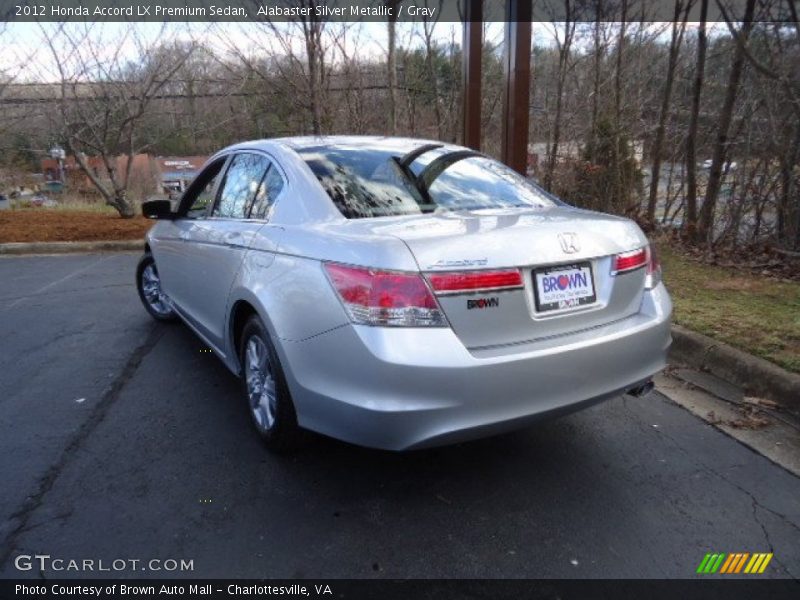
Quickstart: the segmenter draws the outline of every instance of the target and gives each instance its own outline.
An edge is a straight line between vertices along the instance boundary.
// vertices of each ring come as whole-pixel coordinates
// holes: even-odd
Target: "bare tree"
[[[123,218],[134,217],[135,209],[129,193],[134,157],[148,148],[151,141],[140,137],[140,126],[154,100],[191,53],[192,46],[179,48],[169,42],[169,33],[165,24],[157,37],[158,43],[141,36],[138,29],[130,28],[122,36],[113,32],[105,37],[97,30],[102,26],[97,23],[87,23],[74,27],[61,24],[54,28],[42,28],[43,37],[55,67],[58,81],[58,91],[55,98],[57,109],[51,116],[53,126],[69,151],[108,205],[114,207]],[[102,170],[90,165],[90,156],[98,158],[102,164]]]
[[[590,134],[587,147],[593,149],[596,145],[596,140],[598,128],[599,115],[600,87],[602,65],[604,54],[604,48],[602,26],[602,2],[599,0],[595,0],[595,4],[596,20],[593,27],[593,51],[594,59],[593,86],[591,95],[592,101]],[[589,156],[590,161],[594,159],[594,156]]]
[[[396,55],[396,32],[397,10],[399,4],[398,0],[386,0],[386,6],[390,8],[390,13],[387,19],[388,40],[387,59],[387,78],[389,97],[389,132],[392,136],[397,134],[397,78]]]
[[[309,99],[312,117],[312,130],[315,135],[322,135],[322,89],[324,84],[325,70],[325,51],[322,39],[325,22],[317,18],[315,10],[317,0],[308,0],[308,4],[312,9],[307,18],[303,17],[299,18],[305,42],[307,66],[308,70]]]
[[[787,251],[800,247],[800,25],[790,0],[756,0],[751,31],[738,13],[731,19],[729,1],[718,0],[726,25],[705,36],[710,0],[672,0],[673,24],[654,25],[644,16],[645,4],[634,0],[547,0],[568,18],[554,19],[555,44],[535,45],[537,77],[530,110],[547,117],[532,119],[531,141],[546,148],[541,174],[544,182],[568,200],[618,212],[639,206],[648,220],[668,224],[682,221],[686,236],[697,240],[699,195],[719,195],[703,207],[703,237],[730,251],[746,241]],[[120,39],[102,39],[102,24],[46,25],[61,68],[36,78],[29,72],[42,66],[41,51],[36,60],[0,60],[0,99],[4,132],[3,163],[30,170],[53,141],[69,145],[114,206],[137,192],[125,183],[135,153],[204,153],[242,139],[282,135],[352,132],[421,135],[447,140],[458,138],[461,50],[453,31],[431,19],[419,19],[411,26],[387,25],[389,45],[376,54],[369,30],[315,17],[302,20],[221,25],[184,59],[191,44],[174,44],[177,32],[163,40],[136,42],[149,28],[110,26]],[[487,153],[497,152],[503,84],[500,28],[487,22],[482,61],[482,132]],[[653,164],[649,190],[640,188],[639,146],[628,142],[645,140]],[[705,190],[706,170],[699,172],[698,154],[721,149],[709,181],[711,190]],[[700,5],[697,44],[685,20],[691,4]],[[596,21],[584,24],[579,17],[594,8]],[[296,0],[313,9],[324,0]],[[734,157],[740,165],[725,175],[726,167]],[[11,43],[22,55],[27,45]],[[384,5],[396,5],[397,0],[379,0]],[[666,173],[668,162],[681,164]],[[724,201],[719,183],[726,183]]]
[[[444,126],[440,96],[439,83],[439,79],[437,71],[437,63],[435,54],[438,50],[434,36],[434,30],[439,18],[430,19],[426,16],[422,18],[422,30],[420,34],[424,44],[425,54],[425,62],[428,80],[434,100],[433,107],[437,130],[437,135],[440,139],[444,138]],[[429,0],[425,0],[426,8]],[[437,13],[441,13],[441,8]]]
[[[742,26],[735,40],[735,49],[727,86],[725,98],[716,128],[716,138],[713,150],[712,160],[703,205],[701,209],[696,238],[698,242],[708,241],[713,229],[716,205],[722,180],[724,163],[727,155],[728,137],[730,126],[733,116],[734,107],[745,62],[745,50],[748,38],[753,26],[753,18],[756,0],[747,0]]]
[[[788,241],[795,250],[800,249],[800,196],[796,195],[797,183],[794,169],[800,159],[800,82],[797,78],[796,58],[786,50],[785,29],[792,29],[795,46],[800,42],[800,22],[795,2],[787,0],[787,9],[790,25],[786,26],[777,20],[772,22],[769,29],[772,33],[773,42],[767,38],[768,51],[765,59],[757,58],[750,50],[745,42],[740,44],[742,51],[749,62],[759,74],[779,84],[794,116],[794,123],[790,125],[786,144],[779,154],[781,167],[781,193],[777,209],[777,236],[779,241]],[[736,28],[724,5],[719,6],[730,33],[737,42],[741,42],[741,35]],[[787,221],[792,221],[794,226],[794,237],[789,241]],[[791,206],[793,198],[795,204],[793,211]],[[779,0],[778,7],[783,4]]]
[[[350,36],[348,31],[336,38],[336,44],[339,56],[339,75],[341,82],[336,91],[344,96],[344,106],[339,107],[345,113],[348,133],[363,134],[369,129],[369,118],[371,114],[368,95],[370,86],[365,80],[365,75],[362,63],[357,58],[360,51],[358,29],[356,35]]]
[[[700,20],[698,27],[697,56],[694,76],[690,120],[686,140],[686,168],[687,174],[686,217],[684,223],[684,230],[688,239],[694,239],[697,227],[697,166],[696,149],[699,121],[700,104],[704,80],[707,47],[706,24],[709,0],[701,0]]]
[[[315,135],[321,135],[326,127],[327,90],[332,69],[332,54],[337,45],[337,38],[346,28],[334,31],[327,19],[317,15],[317,7],[323,4],[325,0],[298,0],[299,7],[308,9],[287,22],[262,21],[256,29],[243,26],[236,35],[222,36],[228,49],[240,60],[247,70],[268,86],[280,85],[281,96],[299,109],[310,123],[309,131]]]
[[[666,78],[659,115],[659,120],[651,153],[652,162],[651,177],[646,219],[649,224],[654,224],[660,178],[660,172],[664,139],[667,120],[670,112],[672,92],[678,58],[686,25],[686,19],[693,2],[682,0],[675,0],[674,11],[674,18],[672,26]]]
[[[556,96],[556,108],[553,126],[552,142],[547,155],[547,166],[544,179],[545,189],[552,190],[553,178],[559,149],[564,93],[567,75],[570,68],[571,47],[575,32],[575,21],[572,14],[572,5],[571,0],[564,0],[565,16],[563,40],[558,37],[558,29],[554,26],[554,34],[558,52],[558,70]]]
[[[616,63],[614,73],[614,142],[613,146],[614,162],[616,166],[614,174],[616,191],[623,189],[622,171],[619,167],[620,163],[620,147],[622,135],[623,123],[622,107],[623,103],[622,95],[623,89],[622,83],[624,66],[626,33],[627,33],[628,5],[628,0],[621,0],[621,21],[619,27],[618,39],[616,51]]]

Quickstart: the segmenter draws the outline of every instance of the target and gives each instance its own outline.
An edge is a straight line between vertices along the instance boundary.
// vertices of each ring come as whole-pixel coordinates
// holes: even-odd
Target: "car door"
[[[269,160],[264,154],[242,151],[232,155],[225,166],[224,175],[216,187],[214,203],[207,216],[183,219],[175,222],[185,248],[175,262],[176,269],[182,272],[173,279],[177,282],[174,292],[176,303],[186,319],[213,345],[222,352],[224,346],[224,329],[227,301],[232,284],[242,264],[244,257],[256,234],[265,225],[263,220],[248,217],[269,166]]]
[[[215,159],[203,168],[183,195],[176,211],[179,217],[171,221],[163,220],[152,231],[152,250],[158,267],[163,289],[170,298],[179,312],[186,314],[185,305],[189,300],[191,292],[191,283],[195,278],[192,258],[187,253],[186,238],[190,236],[191,230],[203,220],[207,219],[214,203],[219,185],[231,156],[227,155]]]

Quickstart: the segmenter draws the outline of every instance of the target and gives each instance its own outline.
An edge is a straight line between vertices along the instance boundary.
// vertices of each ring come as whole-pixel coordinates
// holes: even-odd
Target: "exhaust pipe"
[[[641,385],[630,389],[626,393],[629,395],[636,397],[644,397],[648,395],[654,388],[654,384],[651,380]]]

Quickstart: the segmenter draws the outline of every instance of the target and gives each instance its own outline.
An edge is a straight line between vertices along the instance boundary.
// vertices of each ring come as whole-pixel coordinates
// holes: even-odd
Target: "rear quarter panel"
[[[260,265],[264,258],[261,251],[250,251],[246,257],[237,282],[231,294],[231,308],[239,301],[247,301],[256,308],[264,321],[271,336],[276,340],[301,341],[348,323],[348,319],[323,270],[321,263],[317,260],[279,253],[275,255],[267,270]]]

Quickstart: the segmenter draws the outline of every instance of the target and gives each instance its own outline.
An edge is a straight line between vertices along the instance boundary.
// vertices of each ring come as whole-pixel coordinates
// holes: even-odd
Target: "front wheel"
[[[137,289],[141,300],[145,308],[152,317],[160,321],[176,321],[177,316],[168,297],[163,291],[157,267],[153,257],[150,253],[145,253],[139,262],[137,269]]]
[[[239,354],[242,367],[242,382],[251,420],[257,432],[271,450],[280,452],[295,448],[300,438],[300,429],[297,423],[296,414],[277,353],[260,318],[254,315],[249,320],[244,327],[240,341]]]

